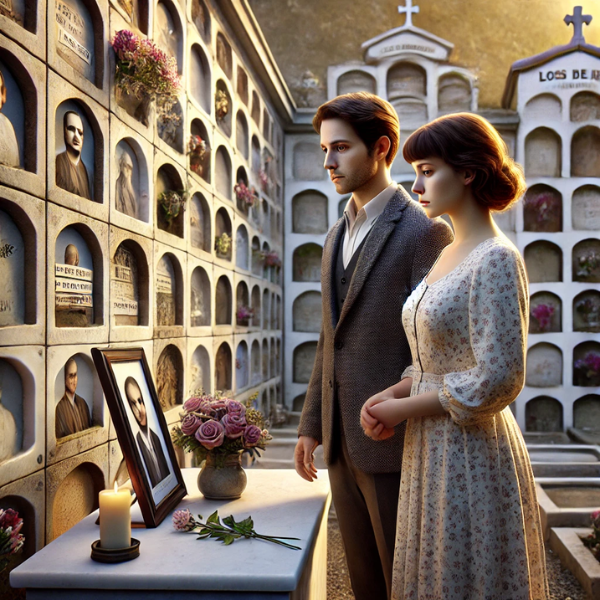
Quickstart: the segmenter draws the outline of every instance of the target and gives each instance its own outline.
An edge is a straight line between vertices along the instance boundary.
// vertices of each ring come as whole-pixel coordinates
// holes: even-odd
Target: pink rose
[[[244,444],[248,447],[257,445],[260,439],[262,432],[258,426],[254,425],[248,425],[244,431]]]
[[[227,399],[216,400],[211,402],[211,406],[210,407],[213,412],[214,417],[220,421],[225,414],[227,414]]]
[[[189,509],[181,509],[174,512],[172,519],[174,528],[179,531],[191,531],[195,526],[193,517]]]
[[[202,399],[195,397],[190,397],[183,405],[183,409],[188,412],[197,412],[200,407],[202,403]]]
[[[201,424],[195,432],[195,437],[206,449],[210,450],[223,444],[225,433],[225,429],[220,422],[214,420],[210,420]]]
[[[194,414],[187,414],[183,419],[181,423],[181,430],[183,434],[188,435],[193,435],[201,424],[202,420]]]
[[[236,400],[230,400],[227,404],[227,408],[228,414],[236,414],[242,416],[244,416],[246,412],[246,407],[240,402]]]
[[[225,428],[225,435],[230,438],[233,439],[240,437],[244,432],[245,427],[246,429],[246,421],[244,415],[234,414],[227,414],[222,418],[221,423]]]

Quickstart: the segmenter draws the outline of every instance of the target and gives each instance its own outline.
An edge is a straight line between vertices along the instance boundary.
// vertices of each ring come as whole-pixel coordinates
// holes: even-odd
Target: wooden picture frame
[[[176,458],[166,421],[159,402],[143,348],[102,349],[93,347],[91,352],[111,415],[146,527],[155,528],[175,508],[187,492]]]

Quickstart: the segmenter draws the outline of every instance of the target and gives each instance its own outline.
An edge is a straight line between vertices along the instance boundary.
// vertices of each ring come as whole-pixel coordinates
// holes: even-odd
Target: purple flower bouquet
[[[23,525],[23,520],[19,516],[18,512],[10,508],[8,509],[0,509],[0,571],[4,569],[8,564],[10,556],[20,552],[24,544],[25,538],[20,532]]]

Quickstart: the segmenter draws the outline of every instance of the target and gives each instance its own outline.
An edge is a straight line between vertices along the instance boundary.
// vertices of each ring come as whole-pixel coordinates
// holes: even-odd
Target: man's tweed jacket
[[[363,472],[372,473],[396,472],[401,470],[405,424],[397,426],[395,435],[386,441],[373,441],[364,434],[360,424],[360,409],[369,397],[398,382],[404,369],[411,364],[411,354],[401,320],[402,307],[408,296],[427,273],[444,247],[453,239],[451,228],[440,219],[430,220],[417,202],[413,201],[400,185],[373,227],[361,252],[338,320],[334,278],[337,254],[343,241],[344,219],[339,219],[326,236],[322,260],[322,326],[313,370],[304,403],[298,434],[313,437],[323,444],[326,464],[330,464],[336,446],[332,438],[336,429],[333,420],[341,415],[346,442],[352,463]],[[336,393],[339,407],[337,412],[334,405]]]

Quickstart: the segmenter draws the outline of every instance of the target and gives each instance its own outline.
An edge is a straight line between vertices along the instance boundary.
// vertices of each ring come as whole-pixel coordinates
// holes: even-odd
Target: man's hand
[[[317,478],[317,470],[314,464],[314,451],[319,444],[319,443],[316,439],[306,436],[300,436],[297,443],[294,454],[295,464],[295,468],[298,474],[304,479],[310,482]]]
[[[371,408],[387,400],[391,399],[391,396],[380,393],[373,396],[366,401],[361,410],[361,414],[360,418],[361,424],[366,435],[377,441],[381,441],[392,437],[395,433],[393,428],[388,428],[369,412]]]

